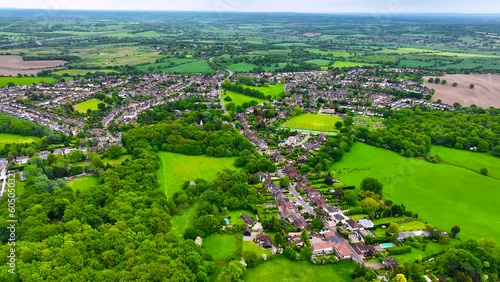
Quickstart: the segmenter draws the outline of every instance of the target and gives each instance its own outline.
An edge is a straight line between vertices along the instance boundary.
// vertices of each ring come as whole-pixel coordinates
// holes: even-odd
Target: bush
[[[404,246],[398,247],[394,247],[388,248],[388,251],[390,255],[395,255],[409,253],[411,252],[411,247],[406,245]]]

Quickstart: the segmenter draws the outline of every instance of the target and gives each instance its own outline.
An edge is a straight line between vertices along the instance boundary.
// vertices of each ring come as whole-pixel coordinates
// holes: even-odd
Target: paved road
[[[0,193],[0,197],[3,197],[4,194],[6,189],[7,179],[7,167],[1,166],[0,179],[2,182],[2,187]]]
[[[306,210],[308,212],[311,214],[315,215],[314,208],[311,207],[308,203],[304,201],[300,194],[296,191],[295,186],[291,185],[289,185],[289,189],[290,191],[294,196],[299,204],[303,206]]]

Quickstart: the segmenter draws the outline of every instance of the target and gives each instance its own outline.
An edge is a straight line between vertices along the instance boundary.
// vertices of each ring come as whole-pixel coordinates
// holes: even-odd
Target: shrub
[[[388,249],[389,254],[391,255],[395,255],[409,253],[411,252],[411,247],[406,245],[405,246],[397,247],[393,247]]]

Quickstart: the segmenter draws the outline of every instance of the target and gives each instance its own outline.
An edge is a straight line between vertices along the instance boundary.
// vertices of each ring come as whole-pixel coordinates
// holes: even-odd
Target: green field
[[[55,78],[51,77],[0,77],[0,87],[3,87],[7,86],[10,81],[16,85],[26,85],[42,83],[42,82],[47,83],[52,83],[57,81]]]
[[[115,159],[111,159],[107,157],[103,159],[103,162],[105,165],[109,164],[115,166],[122,164],[125,160],[130,160],[132,159],[132,155],[123,155]]]
[[[354,268],[355,263],[351,261],[346,261],[331,265],[330,264],[322,265],[315,265],[308,261],[296,262],[281,257],[277,257],[263,263],[254,268],[249,268],[243,277],[244,281],[282,281],[286,282],[313,281],[333,281],[337,282],[352,281],[350,274]]]
[[[289,120],[282,125],[285,127],[318,131],[336,131],[335,123],[342,120],[340,117],[321,114],[303,114],[293,118]]]
[[[420,219],[448,231],[455,225],[459,225],[462,230],[458,237],[465,238],[491,238],[500,243],[500,226],[496,224],[498,211],[498,200],[500,196],[500,181],[493,178],[484,176],[476,172],[452,165],[444,164],[433,164],[421,159],[406,158],[387,150],[378,148],[361,143],[355,143],[350,153],[344,156],[342,160],[332,166],[332,170],[337,172],[337,176],[344,184],[358,186],[365,177],[375,177],[383,183],[385,197],[396,203],[403,203],[410,210],[419,214]],[[485,157],[479,155],[480,160]]]
[[[255,101],[259,104],[260,104],[266,101],[264,100],[248,96],[231,91],[227,90],[224,90],[223,98],[227,97],[228,96],[233,100],[231,101],[224,101],[225,105],[226,105],[231,102],[235,104],[236,106],[241,105],[244,103],[250,103],[251,101]]]
[[[269,249],[263,249],[257,244],[251,241],[243,241],[242,244],[242,251],[250,251],[255,253],[260,259],[263,253],[264,254],[269,258],[272,256],[272,251]]]
[[[0,145],[9,144],[17,144],[15,143],[21,144],[41,143],[41,138],[32,136],[24,136],[13,134],[8,134],[0,133]]]
[[[238,251],[238,239],[233,235],[211,235],[203,240],[203,248],[216,260],[221,260],[228,259]]]
[[[313,64],[321,66],[329,66],[331,62],[332,61],[321,59],[314,59],[312,60],[306,61],[306,63]]]
[[[104,102],[98,99],[94,98],[82,102],[75,105],[74,104],[74,109],[79,112],[82,113],[87,113],[87,110],[96,111],[98,110],[98,104],[100,103],[104,103]]]
[[[284,91],[285,85],[283,84],[271,84],[266,87],[261,87],[245,86],[248,88],[252,89],[257,90],[265,94],[265,96],[270,96],[273,98],[279,98],[280,94]]]
[[[500,158],[495,157],[491,155],[484,153],[480,153],[462,150],[458,150],[445,147],[437,146],[432,146],[430,154],[434,155],[438,154],[442,162],[447,164],[456,166],[467,169],[479,173],[482,168],[487,168],[489,176],[500,180]]]
[[[137,66],[137,69],[144,72],[148,71],[155,70],[161,71],[163,69],[167,69],[172,68],[176,66],[193,62],[197,61],[196,60],[191,58],[168,58],[166,59],[162,59],[162,62],[158,63],[154,63]]]
[[[178,237],[182,237],[184,233],[187,228],[193,225],[193,221],[195,220],[196,212],[196,204],[187,209],[182,211],[182,214],[172,217],[172,227],[170,231],[172,234]]]
[[[377,64],[365,63],[356,62],[344,61],[337,61],[331,66],[334,68],[338,68],[355,67],[371,66],[375,66]]]
[[[62,76],[66,74],[70,76],[83,76],[89,73],[94,73],[99,72],[108,74],[113,73],[117,73],[119,72],[114,70],[108,69],[88,69],[90,70],[84,69],[67,69],[65,70],[61,70],[53,72],[54,75],[57,75]]]
[[[95,187],[99,185],[99,180],[97,177],[91,176],[86,176],[88,177],[84,177],[76,178],[68,183],[68,186],[75,190],[79,189],[77,190],[83,191],[93,187]]]
[[[227,67],[230,70],[234,72],[249,72],[253,70],[256,66],[256,65],[249,63],[235,63],[237,64],[232,64]]]
[[[217,173],[225,169],[230,169],[237,170],[234,166],[235,158],[219,158],[204,156],[190,156],[166,152],[159,152],[158,154],[160,161],[160,167],[157,172],[157,176],[160,183],[161,188],[169,198],[171,196],[176,192],[182,190],[182,187],[185,181],[193,181],[199,178],[210,181],[215,179]]]
[[[210,66],[206,60],[201,60],[193,62],[192,62],[175,66],[170,68],[164,69],[163,71],[167,73],[191,73],[189,74],[196,73],[213,73],[213,69]]]
[[[325,51],[317,49],[305,49],[308,51],[315,54],[326,55],[336,57],[341,57],[346,58],[351,56],[349,52],[345,51]]]

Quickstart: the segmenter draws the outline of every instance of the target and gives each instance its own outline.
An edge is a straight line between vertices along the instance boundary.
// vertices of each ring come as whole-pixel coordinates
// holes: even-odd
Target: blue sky
[[[114,10],[202,10],[225,11],[248,11],[271,12],[279,11],[306,12],[327,12],[332,13],[339,12],[385,13],[423,13],[427,12],[446,13],[500,13],[500,0],[379,0],[82,0],[0,0],[0,7],[9,8],[31,8],[55,10],[60,9],[91,9]]]

